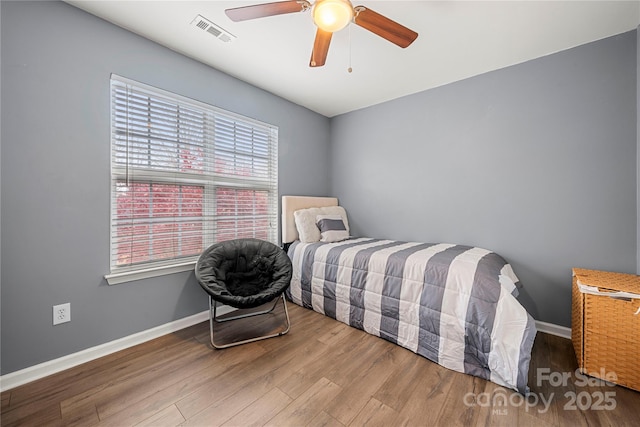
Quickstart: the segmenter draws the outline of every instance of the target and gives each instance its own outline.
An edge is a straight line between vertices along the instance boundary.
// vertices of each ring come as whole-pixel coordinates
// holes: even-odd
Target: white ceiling
[[[242,1],[157,1],[66,0],[71,4],[185,55],[326,116],[330,117],[546,55],[637,28],[640,23],[640,1],[392,1],[354,0],[353,5],[364,5],[418,32],[419,38],[405,50],[355,25],[334,34],[325,67],[308,67],[315,31],[310,12],[276,16],[234,23],[223,12],[227,8],[268,2],[264,0]],[[190,24],[199,14],[236,36],[233,42],[225,43]],[[349,55],[353,72],[348,74]],[[351,56],[349,46],[349,32],[351,36]]]

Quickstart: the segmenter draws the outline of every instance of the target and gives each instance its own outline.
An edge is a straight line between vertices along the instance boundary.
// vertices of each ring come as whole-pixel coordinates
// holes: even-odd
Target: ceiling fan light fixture
[[[350,23],[353,18],[353,8],[349,0],[317,0],[313,8],[313,19],[316,26],[324,31],[333,33],[344,28]]]

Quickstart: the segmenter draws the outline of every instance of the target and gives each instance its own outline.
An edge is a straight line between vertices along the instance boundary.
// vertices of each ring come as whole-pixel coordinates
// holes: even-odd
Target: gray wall
[[[637,209],[636,213],[637,217],[637,261],[636,274],[640,274],[640,25],[636,31],[637,42],[636,43],[636,56],[637,60],[636,65],[636,110],[637,118],[636,122],[637,140],[637,163],[636,161],[637,169]]]
[[[3,2],[1,6],[2,76],[1,231],[2,258],[1,269],[1,374],[7,373],[113,340],[206,310],[208,302],[191,273],[183,273],[108,287],[103,277],[109,270],[109,181],[110,173],[109,104],[109,76],[114,73],[190,97],[279,126],[279,187],[282,194],[328,195],[329,191],[329,119],[226,75],[60,2]],[[71,323],[52,327],[52,305],[71,302]]]
[[[566,51],[333,118],[331,142],[332,190],[349,212],[355,234],[406,240],[459,243],[484,247],[500,253],[512,263],[525,288],[521,300],[536,319],[570,327],[571,267],[581,267],[633,273],[636,269],[637,222],[636,217],[636,81],[637,33],[633,31]]]

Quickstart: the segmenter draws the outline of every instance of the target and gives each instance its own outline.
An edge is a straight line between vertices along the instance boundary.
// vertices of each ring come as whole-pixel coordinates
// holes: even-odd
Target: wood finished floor
[[[398,346],[301,307],[288,303],[292,325],[288,335],[222,350],[211,350],[206,322],[119,352],[11,390],[1,393],[1,425],[52,426],[61,425],[76,426],[251,426],[255,425],[292,426],[467,426],[476,425],[519,426],[636,425],[640,417],[640,393],[618,386],[576,384],[576,362],[570,341],[540,332],[535,341],[529,379],[532,395],[538,396],[538,405],[531,396],[526,406],[521,395],[481,379],[451,371]],[[275,330],[284,315],[281,311],[272,315],[224,324],[220,339],[229,339],[240,328],[252,327],[262,332]],[[537,376],[538,369],[571,374],[571,380],[556,386]],[[594,404],[605,392],[614,393],[599,406],[616,408],[596,410]],[[506,398],[506,405],[498,406],[500,399],[491,401],[495,396]],[[571,393],[579,398],[571,410]],[[551,402],[547,407],[539,397]]]

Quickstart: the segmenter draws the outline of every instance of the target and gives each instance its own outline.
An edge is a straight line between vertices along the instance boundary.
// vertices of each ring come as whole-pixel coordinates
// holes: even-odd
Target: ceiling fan
[[[310,67],[319,67],[325,64],[330,43],[333,33],[342,29],[352,22],[397,45],[402,48],[408,47],[417,37],[418,33],[364,6],[353,6],[349,0],[316,0],[313,6],[308,0],[290,0],[226,9],[225,13],[232,21],[236,22],[277,15],[308,11],[312,9],[313,20],[317,27],[317,30],[310,61]]]

